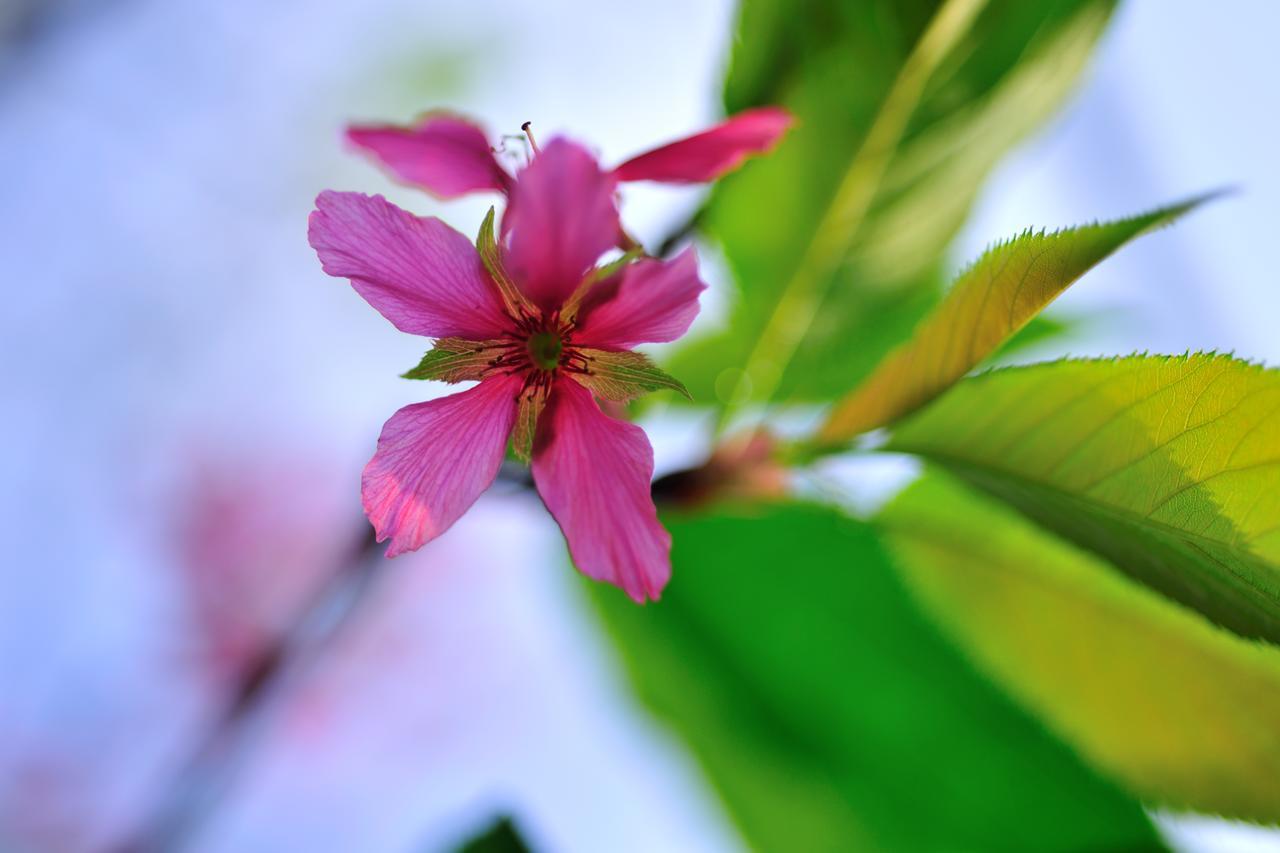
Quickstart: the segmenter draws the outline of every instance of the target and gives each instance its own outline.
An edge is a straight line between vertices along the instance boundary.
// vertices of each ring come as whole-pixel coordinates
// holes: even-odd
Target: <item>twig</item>
[[[667,234],[659,243],[654,253],[655,257],[668,258],[680,245],[694,234],[701,225],[701,221],[705,208],[700,207],[691,214],[683,223]]]

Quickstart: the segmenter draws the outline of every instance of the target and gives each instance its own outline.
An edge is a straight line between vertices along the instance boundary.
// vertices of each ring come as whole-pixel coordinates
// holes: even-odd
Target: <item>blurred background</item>
[[[396,378],[421,357],[425,342],[396,333],[343,283],[324,276],[305,238],[306,217],[321,188],[382,192],[399,205],[473,233],[489,198],[443,204],[393,184],[340,143],[349,120],[403,121],[440,105],[477,116],[496,136],[531,120],[542,138],[563,131],[592,144],[607,164],[715,121],[736,12],[731,0],[592,5],[567,2],[214,2],[210,0],[0,0],[0,238],[8,287],[0,321],[0,566],[0,850],[110,850],[150,821],[261,649],[280,638],[365,535],[357,479],[383,421],[399,407],[445,390]],[[507,815],[534,850],[738,850],[744,843],[687,751],[637,704],[567,562],[556,525],[529,493],[498,487],[439,541],[393,565],[307,629],[326,636],[326,618],[341,626],[280,682],[233,774],[180,807],[197,816],[186,841],[197,850],[448,850]],[[1217,186],[1236,185],[1238,194],[1125,250],[1064,296],[1056,310],[1075,330],[1034,355],[1220,349],[1280,364],[1280,296],[1266,262],[1280,212],[1277,5],[1133,0],[1121,5],[1077,92],[1059,115],[999,166],[952,249],[954,268],[1019,230],[1118,216]],[[623,216],[642,241],[657,241],[698,207],[701,190],[627,186]],[[1164,817],[1160,828],[1178,849],[1275,849],[1276,835],[1212,820]],[[650,418],[659,474],[695,460],[707,447],[686,414]],[[724,318],[723,269],[710,248],[704,255],[706,325]]]

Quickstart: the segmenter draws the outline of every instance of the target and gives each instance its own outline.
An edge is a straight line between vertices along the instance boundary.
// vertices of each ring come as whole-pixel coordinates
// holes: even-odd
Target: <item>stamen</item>
[[[565,359],[562,366],[567,372],[583,374],[591,374],[590,361],[584,356],[575,352],[570,352]]]
[[[519,318],[512,318],[515,320],[517,331],[527,337],[541,330],[544,325],[541,318],[532,314],[527,313],[522,307]]]
[[[531,129],[531,121],[526,121],[521,126],[522,131],[524,132],[533,150],[535,156],[541,153]]]

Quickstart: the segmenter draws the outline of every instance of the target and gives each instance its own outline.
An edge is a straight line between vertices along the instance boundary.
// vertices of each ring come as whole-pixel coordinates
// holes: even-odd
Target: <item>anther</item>
[[[540,154],[540,150],[538,145],[531,130],[531,121],[526,121],[521,125],[521,129],[525,134],[535,155]]]

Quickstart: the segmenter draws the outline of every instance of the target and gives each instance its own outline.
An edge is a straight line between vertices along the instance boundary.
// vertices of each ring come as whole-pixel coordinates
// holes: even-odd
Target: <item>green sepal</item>
[[[486,270],[499,291],[508,314],[513,317],[531,316],[537,312],[505,270],[494,228],[495,209],[491,206],[482,223],[476,241],[476,247]]]
[[[507,350],[506,342],[499,340],[471,341],[455,337],[446,337],[437,340],[433,349],[426,353],[417,366],[401,375],[402,378],[418,380],[437,380],[451,383],[482,379],[491,368],[495,367]]]
[[[530,462],[538,421],[549,396],[549,385],[533,384],[522,391],[519,397],[516,417],[511,436],[511,444],[512,452],[518,460],[524,463]]]
[[[586,362],[585,372],[569,374],[600,398],[613,401],[627,401],[654,391],[673,389],[692,401],[692,396],[682,383],[661,369],[642,353],[627,351],[619,352],[594,349],[580,349],[576,351]]]
[[[594,286],[619,274],[631,263],[644,255],[643,249],[637,246],[627,250],[624,254],[614,260],[596,267],[589,271],[561,308],[561,316],[570,321],[575,319],[585,296]]]

